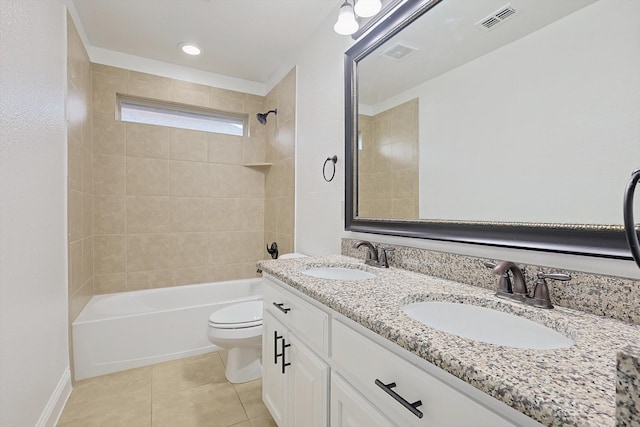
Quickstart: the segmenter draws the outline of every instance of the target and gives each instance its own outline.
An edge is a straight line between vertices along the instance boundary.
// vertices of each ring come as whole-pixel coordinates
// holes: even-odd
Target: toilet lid
[[[262,325],[262,320],[263,302],[260,300],[240,303],[231,305],[214,312],[209,317],[209,324],[218,328],[224,329],[239,328],[245,328]]]

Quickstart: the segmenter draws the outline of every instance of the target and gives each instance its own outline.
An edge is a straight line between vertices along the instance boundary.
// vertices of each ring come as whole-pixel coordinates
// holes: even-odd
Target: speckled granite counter
[[[367,266],[360,260],[340,255],[322,257],[261,261],[257,265],[265,272],[404,348],[545,425],[554,426],[612,426],[616,424],[616,353],[628,345],[640,342],[640,327],[614,320],[559,307],[552,310],[537,309],[494,297],[492,291],[394,268],[382,269]],[[428,327],[404,314],[400,308],[407,303],[432,299],[476,303],[511,313],[515,313],[553,328],[576,340],[571,348],[555,350],[539,350],[519,349],[487,344],[459,337]],[[300,273],[306,268],[333,266],[357,268],[374,273],[376,278],[349,282],[316,278]]]

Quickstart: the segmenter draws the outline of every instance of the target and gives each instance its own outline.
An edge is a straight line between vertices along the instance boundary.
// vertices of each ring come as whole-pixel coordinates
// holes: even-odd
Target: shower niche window
[[[117,116],[120,121],[166,126],[171,127],[241,136],[247,136],[247,116],[223,112],[211,109],[202,108],[181,104],[132,97],[118,96],[117,109]]]

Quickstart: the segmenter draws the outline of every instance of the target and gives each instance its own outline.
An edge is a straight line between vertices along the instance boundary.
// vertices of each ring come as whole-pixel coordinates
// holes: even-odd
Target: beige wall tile
[[[183,129],[170,129],[170,151],[169,155],[171,159],[180,160],[201,161],[206,162],[208,159],[208,133],[199,131]]]
[[[171,100],[179,103],[204,107],[209,107],[211,87],[178,80],[172,80]]]
[[[120,274],[100,275],[94,275],[94,290],[96,294],[105,294],[110,293],[123,292],[127,290],[126,283],[126,273],[118,273]]]
[[[210,103],[209,102],[210,107],[219,110],[228,112],[241,113],[244,111],[244,102],[245,94],[229,90],[217,88],[211,88]]]
[[[242,200],[242,230],[248,230],[260,231],[264,230],[265,214],[265,201],[261,198],[251,198]]]
[[[92,193],[94,192],[93,183],[93,154],[90,150],[83,148],[82,151],[82,173],[81,184],[83,192]]]
[[[294,231],[294,203],[292,197],[282,197],[277,199],[277,209],[276,232],[284,234],[293,235]]]
[[[93,169],[94,193],[101,195],[125,195],[126,165],[126,157],[118,156],[94,155]]]
[[[94,195],[86,193],[82,193],[83,195],[83,207],[82,205],[83,213],[83,225],[82,237],[84,238],[89,237],[93,235],[94,219],[93,205],[93,201]]]
[[[256,136],[249,137],[243,137],[243,164],[262,163],[266,162],[266,147],[264,137]]]
[[[248,168],[238,165],[216,164],[209,164],[209,197],[241,197],[243,194],[243,171]]]
[[[172,286],[181,286],[195,284],[205,283],[210,282],[208,270],[208,267],[193,267],[191,268],[187,268],[171,270],[171,276]]]
[[[69,137],[68,140],[68,182],[68,189],[80,191],[82,190],[82,151],[81,142],[73,138]]]
[[[171,270],[153,270],[151,271],[128,272],[126,276],[127,280],[127,290],[138,290],[159,288],[172,286]]]
[[[95,154],[113,155],[117,155],[121,156],[125,155],[125,124],[114,119],[113,114],[95,113],[93,116],[93,136],[94,150]]]
[[[126,195],[151,196],[169,196],[169,160],[131,157],[127,157],[126,164]]]
[[[171,198],[170,203],[170,230],[174,232],[197,232],[208,231],[210,227],[209,199],[205,198],[198,198],[184,197],[182,198]]]
[[[76,191],[68,191],[68,225],[69,241],[72,242],[79,240],[83,237],[83,197],[83,193]]]
[[[171,128],[163,126],[126,122],[125,126],[126,148],[127,156],[165,159],[169,159],[169,151],[171,132]]]
[[[83,283],[83,264],[82,241],[77,241],[69,244],[69,265],[70,269],[69,274],[70,282],[69,290],[70,294],[73,294],[79,290]]]
[[[127,196],[126,201],[126,227],[127,233],[161,233],[170,231],[170,199],[167,197],[153,196]]]
[[[240,236],[240,232],[226,231],[221,231],[219,232],[214,232],[209,234],[209,250],[210,256],[209,265],[213,266],[230,264],[242,262],[243,256],[241,245],[239,241]]]
[[[82,261],[83,265],[82,270],[82,281],[83,285],[88,281],[92,279],[94,272],[93,273],[94,250],[94,237],[90,237],[82,240]]]
[[[276,232],[277,224],[277,199],[273,197],[265,199],[264,225],[264,229],[268,232]]]
[[[242,193],[244,197],[253,198],[265,198],[265,175],[263,169],[249,168],[247,167],[242,169],[242,184],[243,188]]]
[[[94,230],[95,234],[123,234],[125,231],[125,196],[96,195],[94,198]]]
[[[120,273],[126,271],[126,241],[124,235],[99,235],[94,237],[94,274],[99,275]]]
[[[150,270],[160,270],[167,267],[170,261],[170,234],[129,234],[127,237],[127,248],[126,252],[127,264],[127,272]]]
[[[126,93],[129,95],[167,101],[171,101],[171,79],[133,71],[128,71],[128,74],[126,82]]]
[[[240,165],[243,161],[243,147],[245,138],[231,135],[227,135],[215,133],[208,133],[208,160],[212,163],[222,163]]]
[[[71,323],[76,320],[77,317],[89,301],[94,294],[94,289],[93,278],[92,278],[84,284],[76,293],[70,294],[69,299],[69,322]],[[71,361],[71,366],[73,366],[73,361]]]
[[[243,211],[242,207],[243,199],[229,198],[217,198],[213,199],[209,199],[209,222],[211,231],[241,231],[243,224]]]
[[[126,85],[124,77],[110,74],[98,73],[93,73],[93,111],[99,113],[108,114],[115,118],[116,93],[124,93]]]
[[[170,169],[169,192],[170,196],[189,197],[206,197],[208,192],[208,164],[201,162],[184,161],[170,160]]]
[[[170,237],[170,261],[169,266],[174,269],[192,267],[207,266],[209,262],[209,233],[173,233]]]

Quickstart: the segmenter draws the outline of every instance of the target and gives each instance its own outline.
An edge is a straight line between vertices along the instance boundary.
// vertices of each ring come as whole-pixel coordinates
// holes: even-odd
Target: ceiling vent
[[[393,60],[399,61],[404,59],[408,56],[419,50],[418,48],[415,48],[402,43],[397,43],[388,49],[382,52],[380,55]]]
[[[520,12],[511,7],[511,4],[507,4],[493,13],[477,22],[476,22],[475,26],[480,26],[487,30],[491,30],[506,21]]]

